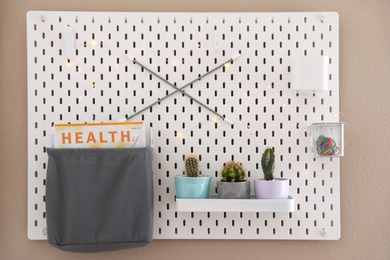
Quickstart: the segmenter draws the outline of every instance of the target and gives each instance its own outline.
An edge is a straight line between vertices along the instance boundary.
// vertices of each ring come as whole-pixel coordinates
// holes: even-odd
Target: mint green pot
[[[207,175],[203,175],[202,177],[189,177],[181,175],[174,176],[176,192],[177,198],[182,199],[207,199],[209,196],[210,184],[211,180],[211,176]]]

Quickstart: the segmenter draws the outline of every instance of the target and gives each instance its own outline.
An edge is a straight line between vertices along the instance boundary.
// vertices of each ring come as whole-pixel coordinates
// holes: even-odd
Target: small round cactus
[[[192,156],[188,156],[185,160],[185,171],[187,176],[190,177],[200,177],[201,175],[199,169],[198,163],[198,159],[196,157]]]
[[[240,162],[230,161],[224,165],[222,172],[222,181],[229,182],[239,182],[243,181],[246,175],[245,170]]]
[[[273,175],[275,167],[275,156],[272,149],[271,148],[267,148],[264,152],[262,156],[261,162],[262,168],[264,175],[264,179],[267,180],[272,180],[274,179]]]

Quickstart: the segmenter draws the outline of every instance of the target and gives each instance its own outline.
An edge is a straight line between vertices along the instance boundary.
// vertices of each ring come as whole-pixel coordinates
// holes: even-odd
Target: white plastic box
[[[306,92],[310,93],[317,92],[323,92],[328,90],[328,71],[329,57],[325,56],[301,56],[294,59],[292,70],[292,87],[294,91],[299,92]]]

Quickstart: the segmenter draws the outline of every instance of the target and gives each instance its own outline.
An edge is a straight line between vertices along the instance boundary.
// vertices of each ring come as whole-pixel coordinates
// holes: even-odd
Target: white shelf
[[[216,197],[211,197],[208,199],[176,199],[176,210],[180,212],[293,212],[295,209],[295,201],[290,195],[288,199],[257,199],[253,198],[249,199],[219,199]]]

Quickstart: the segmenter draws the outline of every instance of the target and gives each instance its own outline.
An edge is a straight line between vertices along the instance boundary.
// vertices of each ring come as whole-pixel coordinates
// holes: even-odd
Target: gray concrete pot
[[[221,199],[249,199],[250,197],[250,181],[245,180],[241,182],[227,182],[217,181],[217,188],[218,198]]]

